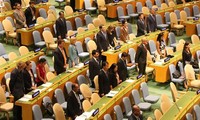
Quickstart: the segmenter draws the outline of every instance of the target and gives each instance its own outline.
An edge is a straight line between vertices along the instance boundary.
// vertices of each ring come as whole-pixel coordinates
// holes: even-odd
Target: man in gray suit
[[[151,8],[150,13],[147,18],[147,25],[148,33],[156,31],[157,28],[155,27],[157,27],[155,14],[155,10],[153,8],[152,10]]]

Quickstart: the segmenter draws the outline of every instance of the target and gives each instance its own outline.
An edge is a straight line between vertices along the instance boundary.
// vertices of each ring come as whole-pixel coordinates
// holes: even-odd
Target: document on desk
[[[49,82],[45,82],[47,83],[40,85],[46,88],[51,86],[53,84]]]
[[[133,83],[137,81],[135,80],[129,79],[127,80],[126,81],[126,82],[131,83]]]
[[[110,97],[111,97],[111,98],[115,96],[119,91],[110,91],[109,93],[104,96]]]
[[[163,65],[164,61],[164,59],[162,59],[157,61],[153,64],[159,65]]]
[[[74,67],[79,69],[83,67],[85,65],[82,63],[80,63],[75,66]]]
[[[25,95],[21,98],[18,100],[25,102],[26,102],[32,99],[32,95],[29,95],[27,94]]]
[[[85,120],[90,118],[94,112],[95,110],[93,108],[93,110],[89,112],[85,112],[83,113],[79,116],[77,116],[75,120]]]

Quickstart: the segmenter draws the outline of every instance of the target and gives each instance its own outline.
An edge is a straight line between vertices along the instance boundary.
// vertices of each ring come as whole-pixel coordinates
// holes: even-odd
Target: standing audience
[[[162,33],[160,33],[157,38],[156,46],[158,53],[161,57],[162,58],[166,57],[167,53],[166,55],[166,45],[164,39],[164,34]]]
[[[139,75],[145,75],[146,68],[147,56],[147,47],[146,46],[148,43],[146,38],[143,38],[142,41],[142,43],[138,46],[136,54],[135,61],[136,65],[138,65],[139,71]]]
[[[37,86],[43,85],[42,84],[47,82],[46,75],[47,70],[46,72],[45,67],[45,66],[47,62],[45,58],[41,58],[40,60],[39,58],[38,64],[36,68],[37,77],[36,80]]]
[[[54,68],[58,76],[61,72],[62,73],[65,72],[67,67],[68,67],[67,60],[68,62],[66,51],[64,47],[64,40],[60,39],[62,40],[58,40],[57,45],[58,43],[58,46],[53,53],[54,59]]]
[[[99,54],[100,53],[96,50],[93,50],[92,53],[92,57],[89,62],[89,77],[92,82],[92,87],[95,88],[94,81],[94,77],[99,74],[100,70]]]
[[[154,9],[150,9],[150,13],[147,18],[147,27],[148,33],[155,32],[157,28],[156,20],[155,11]]]
[[[76,38],[74,37],[73,36],[70,40],[70,44],[68,48],[69,56],[69,66],[70,68],[73,67],[79,63],[78,51],[77,51],[75,43],[76,43]]]
[[[113,88],[117,86],[118,84],[122,82],[122,80],[120,80],[119,75],[117,72],[118,71],[118,67],[116,63],[113,63],[109,69],[108,70],[108,77],[110,81],[110,83],[112,87]]]
[[[116,42],[116,36],[115,27],[111,25],[109,27],[108,25],[107,32],[107,36],[109,43],[112,47],[115,47],[117,43]]]
[[[18,61],[17,66],[11,73],[11,77],[9,86],[10,88],[11,93],[14,97],[14,101],[13,114],[13,119],[16,120],[22,120],[22,110],[21,106],[17,106],[15,103],[17,100],[24,96],[25,92],[24,87],[24,82],[22,70],[23,71],[25,67],[26,66],[24,62],[19,62]]]
[[[190,46],[189,42],[185,42],[182,53],[183,67],[188,63],[190,63],[192,58],[192,54],[190,50]]]
[[[36,18],[35,14],[36,12],[36,8],[34,7],[35,3],[32,1],[30,1],[29,4],[30,6],[25,10],[26,22],[26,23],[29,28],[29,25],[35,24],[36,22]]]
[[[122,41],[126,43],[126,40],[129,40],[128,28],[127,23],[124,19],[122,22],[122,25],[120,31],[120,38]]]
[[[108,77],[108,70],[109,66],[108,62],[104,61],[102,64],[102,70],[101,68],[100,72],[98,76],[99,90],[99,94],[101,97],[105,95],[110,92],[111,88],[110,81]]]
[[[60,11],[59,14],[59,18],[57,19],[55,25],[56,23],[56,34],[58,39],[63,39],[67,38],[67,31],[66,20],[64,16],[64,12],[62,11]]]
[[[144,14],[142,13],[140,13],[138,17],[140,18],[137,20],[137,37],[141,36],[146,34],[146,24],[144,18]]]

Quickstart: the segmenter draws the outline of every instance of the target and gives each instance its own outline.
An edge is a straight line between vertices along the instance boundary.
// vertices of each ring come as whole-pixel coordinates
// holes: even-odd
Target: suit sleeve
[[[23,73],[24,85],[25,89],[30,90],[32,86],[31,85],[31,84],[27,82],[30,82],[26,79],[29,77],[27,73],[24,71]]]
[[[139,62],[139,58],[141,53],[141,48],[142,47],[138,46],[137,51],[135,57],[135,63],[138,63]]]
[[[104,82],[103,77],[101,71],[98,77],[99,89],[99,94],[101,94],[99,95],[104,94],[103,84],[104,86],[103,80]]]
[[[150,16],[148,16],[147,19],[147,30],[149,31],[153,31],[151,29],[150,20]]]
[[[93,73],[94,69],[93,64],[94,66],[93,61],[90,61],[89,64],[89,68],[90,78],[92,76],[91,73]]]
[[[67,101],[67,107],[68,111],[70,111],[71,116],[76,116],[77,115],[74,109],[74,105],[73,107],[74,102],[72,98],[72,96],[70,96]]]
[[[9,85],[11,93],[12,95],[13,93],[15,82],[16,77],[17,77],[15,72],[12,72],[11,75],[11,77]]]
[[[53,54],[54,58],[54,62],[55,60],[54,64],[57,64],[59,66],[64,66],[64,62],[63,64],[62,61],[60,59],[58,54],[59,54],[57,50],[56,51],[55,50]]]
[[[143,33],[144,32],[144,28],[142,26],[141,21],[138,20],[137,24],[138,30],[138,31]]]
[[[56,20],[56,27],[57,37],[62,35],[61,34],[59,27],[60,29],[60,25],[58,20]]]
[[[100,43],[101,39],[100,35],[98,33],[97,35],[97,43],[96,43],[100,52],[102,49],[102,47]]]

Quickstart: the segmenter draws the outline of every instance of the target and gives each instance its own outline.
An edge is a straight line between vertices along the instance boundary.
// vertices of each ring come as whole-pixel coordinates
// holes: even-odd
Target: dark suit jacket
[[[72,90],[69,94],[67,101],[67,112],[70,117],[72,117],[72,119],[75,119],[76,114],[78,116],[82,114],[82,109],[81,111],[80,106],[76,97],[75,96],[73,91]]]
[[[156,18],[154,17],[150,14],[147,18],[147,23],[148,33],[149,31],[154,32],[155,31],[157,27],[156,22]]]
[[[142,43],[141,45],[138,46],[135,59],[135,62],[139,64],[142,63],[140,64],[145,63],[146,63],[147,57],[147,51],[144,47]]]
[[[128,75],[127,66],[126,67],[126,62],[124,61],[120,58],[117,64],[118,66],[118,72],[120,80],[125,81]]]
[[[115,36],[116,38],[116,35],[114,31],[111,33],[113,34],[107,33],[107,38],[109,42],[109,44],[113,47],[115,47],[114,38]]]
[[[56,48],[53,54],[54,58],[54,68],[57,74],[57,75],[61,73],[66,71],[66,69],[64,67],[64,58],[62,54],[62,53],[59,48]],[[64,49],[66,57],[67,58],[66,50]]]
[[[61,36],[62,39],[66,38],[67,31],[66,22],[66,21],[63,17],[62,21],[61,18],[58,18],[56,21],[56,30],[57,34],[56,32],[57,36],[58,39],[58,36]]]
[[[100,70],[99,76],[98,76],[99,90],[99,94],[101,94],[99,95],[104,94],[104,95],[110,92],[110,82],[108,77],[103,70]]]
[[[110,81],[110,85],[112,85],[112,88],[116,87],[118,84],[117,78],[115,73],[113,72],[108,72],[108,76]]]
[[[11,77],[9,86],[10,88],[11,93],[14,97],[14,99],[15,101],[19,99],[24,96],[24,91],[25,93],[24,87],[24,83],[22,71],[20,72],[16,67],[11,73]]]
[[[32,8],[28,7],[25,11],[26,21],[26,23],[29,27],[29,25],[37,23],[36,22],[36,20],[33,20],[33,16],[34,17],[32,14],[31,9]],[[32,9],[34,12],[35,15],[36,10],[35,7],[33,8]],[[35,19],[36,19],[36,18],[35,17]]]
[[[144,35],[145,33],[146,28],[145,21],[142,22],[140,19],[138,19],[137,24],[137,37]]]
[[[128,116],[128,120],[139,120],[132,114],[129,118]],[[140,120],[143,120],[143,116],[141,114],[139,117]]]
[[[94,77],[99,74],[100,70],[100,63],[97,63],[93,57],[89,62],[89,76],[90,80],[92,80],[93,82]]]
[[[185,50],[183,50],[182,54],[183,66],[187,65],[186,64],[186,60],[188,62],[190,62],[192,58],[192,55],[190,51],[189,53]]]
[[[75,10],[75,0],[70,0],[70,5],[72,8],[74,12]]]
[[[26,69],[24,69],[23,74],[24,83],[25,89],[25,94],[26,94],[32,90],[32,87],[31,89],[32,85],[32,82],[31,77],[29,73]],[[32,69],[31,71],[32,75],[34,76]],[[35,78],[34,81],[35,83]]]
[[[97,34],[97,38],[96,45],[97,43],[97,48],[101,54],[101,50],[106,51],[107,51],[109,46],[109,42],[108,41],[106,37],[105,39],[105,37],[101,31],[100,30]],[[107,34],[107,33],[106,32],[106,34]]]

